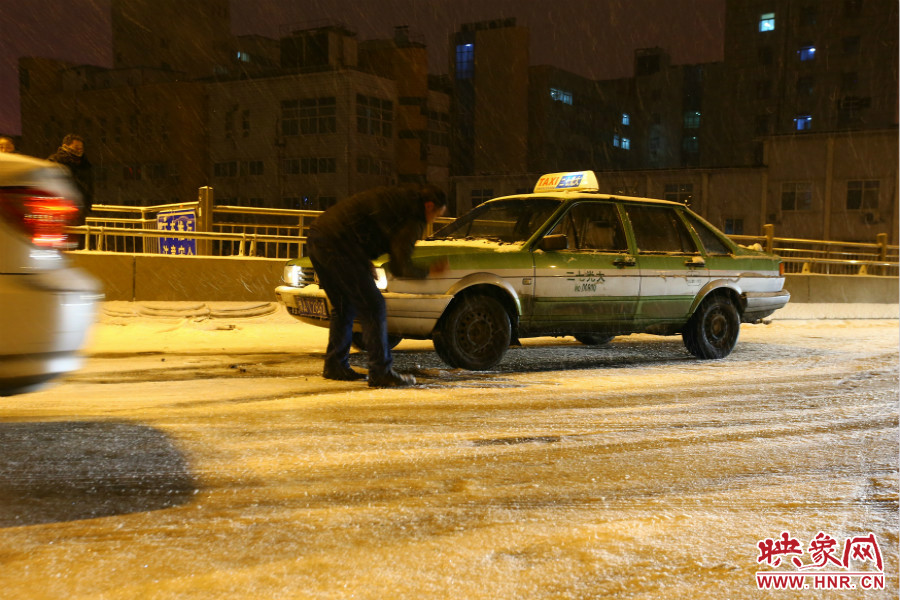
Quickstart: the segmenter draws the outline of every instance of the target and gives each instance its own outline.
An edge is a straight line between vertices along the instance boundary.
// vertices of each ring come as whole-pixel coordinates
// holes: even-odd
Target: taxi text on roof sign
[[[534,193],[554,191],[598,191],[599,187],[594,171],[580,171],[578,172],[567,172],[546,174],[540,177],[534,189]]]

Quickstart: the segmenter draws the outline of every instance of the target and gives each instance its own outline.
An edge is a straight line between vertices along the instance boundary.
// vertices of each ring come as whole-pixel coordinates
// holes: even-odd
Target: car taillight
[[[783,262],[779,262],[779,272],[780,276],[784,276],[785,272],[785,266]]]
[[[67,247],[67,235],[63,229],[77,217],[79,206],[71,199],[39,190],[28,188],[2,188],[0,192],[0,213],[7,221],[30,237],[33,244],[43,248],[63,249]]]

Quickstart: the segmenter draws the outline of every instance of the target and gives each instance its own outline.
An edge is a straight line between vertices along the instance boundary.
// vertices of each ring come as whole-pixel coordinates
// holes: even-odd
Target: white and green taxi
[[[696,357],[710,359],[726,357],[736,345],[741,322],[755,322],[787,304],[782,264],[777,256],[739,246],[682,204],[660,200],[600,194],[593,171],[543,175],[532,193],[502,197],[485,202],[417,244],[413,259],[425,265],[445,256],[450,267],[439,276],[421,280],[392,278],[387,255],[376,261],[378,284],[386,300],[388,329],[393,345],[403,338],[431,339],[440,358],[452,367],[485,371],[500,362],[510,344],[524,337],[570,336],[587,345],[604,345],[616,336],[636,333],[681,334],[686,348]],[[307,258],[290,260],[275,294],[292,315],[304,322],[327,327],[330,307]]]

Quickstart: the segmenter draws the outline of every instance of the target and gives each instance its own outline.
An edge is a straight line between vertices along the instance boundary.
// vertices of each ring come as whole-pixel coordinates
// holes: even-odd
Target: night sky
[[[391,37],[395,25],[407,25],[424,40],[429,49],[430,70],[434,73],[448,73],[447,48],[450,35],[464,22],[516,17],[517,24],[531,29],[531,64],[549,64],[597,79],[631,76],[634,49],[659,46],[669,51],[674,65],[714,61],[722,59],[725,0],[254,0],[230,0],[234,34],[260,34],[275,38],[294,30],[329,22],[339,22],[358,32],[360,40]],[[112,66],[109,0],[0,0],[0,21],[3,25],[0,40],[0,133],[20,134],[17,70],[18,56],[44,56],[82,64]]]

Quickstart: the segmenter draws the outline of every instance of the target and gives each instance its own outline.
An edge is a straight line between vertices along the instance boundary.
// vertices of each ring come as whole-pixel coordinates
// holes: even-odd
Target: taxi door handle
[[[626,256],[622,257],[618,257],[611,262],[615,266],[620,268],[625,267],[635,266],[636,262],[635,258],[630,256]]]
[[[696,258],[692,258],[686,260],[684,264],[689,268],[702,268],[706,266],[705,260]]]

